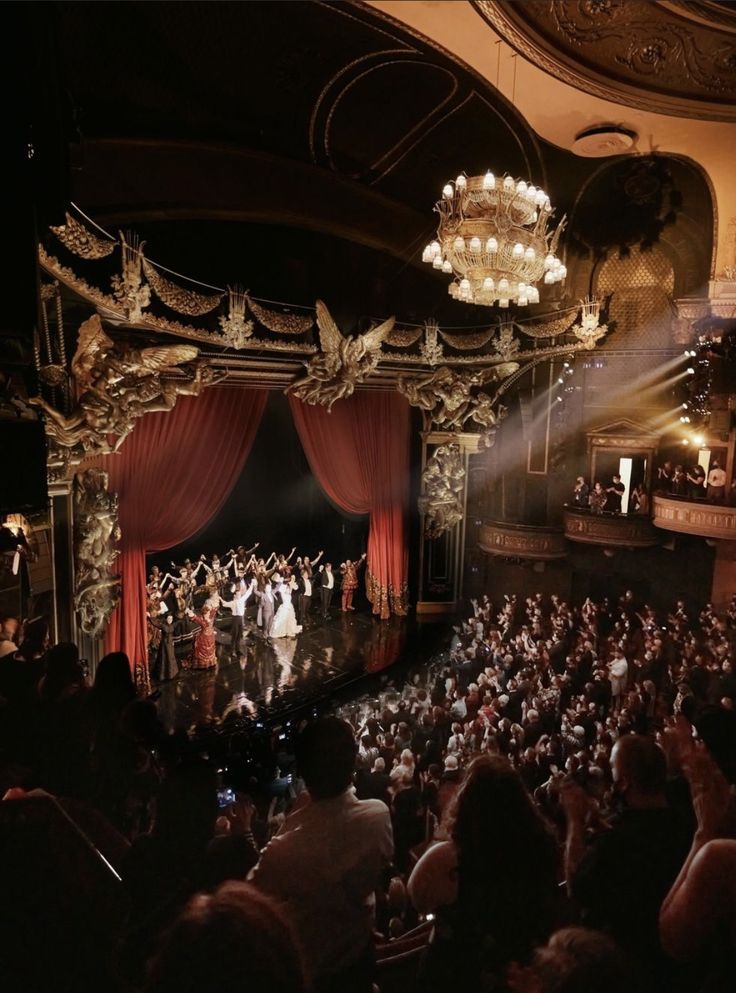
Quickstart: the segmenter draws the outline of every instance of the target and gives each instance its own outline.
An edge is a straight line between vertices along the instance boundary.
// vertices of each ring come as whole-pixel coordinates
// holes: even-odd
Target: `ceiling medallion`
[[[422,261],[454,277],[448,288],[449,295],[462,302],[506,308],[511,301],[520,307],[539,302],[539,291],[536,285],[541,279],[547,285],[562,282],[567,271],[555,254],[565,218],[551,231],[550,224],[553,209],[545,191],[508,175],[497,179],[491,171],[482,176],[459,175],[455,181],[446,184],[435,208],[440,217],[436,238],[423,250]]]

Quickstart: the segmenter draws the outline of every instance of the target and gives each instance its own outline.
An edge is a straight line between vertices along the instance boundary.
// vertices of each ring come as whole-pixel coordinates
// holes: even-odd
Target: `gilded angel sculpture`
[[[181,344],[136,349],[128,342],[115,342],[105,333],[99,316],[94,315],[81,325],[75,354],[71,364],[77,399],[75,408],[67,415],[56,409],[41,396],[29,400],[46,415],[46,432],[50,442],[50,464],[68,466],[78,464],[86,455],[116,452],[133,429],[135,420],[148,412],[171,411],[180,395],[197,395],[215,380],[212,370],[198,359],[199,348]],[[190,379],[172,375],[176,366],[189,366]]]
[[[319,299],[316,303],[316,317],[319,333],[321,352],[306,364],[306,374],[286,389],[308,404],[325,406],[330,410],[335,401],[351,395],[357,384],[365,380],[376,368],[380,359],[382,343],[392,331],[395,321],[393,317],[364,334],[354,337],[343,335],[323,302]]]
[[[422,475],[422,495],[419,499],[419,508],[425,519],[425,536],[433,540],[462,522],[464,512],[462,495],[464,487],[465,470],[459,446],[454,444],[438,446],[428,460]]]
[[[474,372],[457,372],[445,366],[423,376],[399,379],[398,388],[407,398],[410,404],[426,411],[433,424],[440,430],[453,431],[463,430],[468,420],[473,419],[483,427],[494,426],[497,418],[492,409],[493,400],[484,393],[473,394],[473,389],[486,383],[503,380],[518,370],[518,362],[499,363]]]
[[[121,536],[118,520],[118,497],[108,491],[108,473],[94,467],[78,476],[75,504],[75,595],[74,600],[82,630],[94,638],[103,631],[111,613],[117,604],[120,594],[120,576],[115,573],[114,564],[119,552],[116,546]]]

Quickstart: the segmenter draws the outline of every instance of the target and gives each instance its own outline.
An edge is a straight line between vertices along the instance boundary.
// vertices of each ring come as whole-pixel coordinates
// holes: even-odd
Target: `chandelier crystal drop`
[[[484,175],[470,177],[463,175],[445,185],[435,209],[440,218],[436,237],[423,250],[422,261],[445,273],[455,275],[447,290],[457,300],[478,305],[508,307],[511,302],[523,306],[539,302],[538,281],[550,285],[564,281],[566,268],[555,254],[565,218],[553,230],[550,223],[553,210],[546,192],[540,188],[507,175],[498,178],[490,171]]]

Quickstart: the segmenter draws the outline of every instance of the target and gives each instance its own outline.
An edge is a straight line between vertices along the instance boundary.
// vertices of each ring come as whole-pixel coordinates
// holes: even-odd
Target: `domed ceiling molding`
[[[585,92],[643,110],[677,116],[724,121],[736,121],[736,7],[704,1],[686,4],[672,0],[529,0],[522,4],[505,0],[471,0],[477,11],[509,45],[557,78]]]

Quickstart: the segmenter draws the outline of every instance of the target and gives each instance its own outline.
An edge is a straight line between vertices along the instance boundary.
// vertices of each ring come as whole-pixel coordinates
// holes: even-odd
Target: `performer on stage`
[[[341,564],[340,569],[342,576],[342,612],[351,611],[355,609],[352,605],[353,595],[358,586],[358,579],[357,572],[364,563],[366,558],[366,553],[363,554],[356,564],[351,560],[346,560],[346,562]]]
[[[302,630],[302,626],[298,624],[292,602],[292,591],[298,587],[293,577],[282,580],[277,572],[273,577],[275,597],[279,602],[278,608],[275,615],[269,632],[272,639],[287,638],[295,638]]]
[[[244,618],[248,600],[254,593],[256,589],[256,579],[252,578],[250,584],[246,584],[244,572],[239,568],[238,579],[231,587],[233,600],[224,604],[232,610],[231,631],[231,656],[239,655],[240,643],[244,633]]]
[[[150,671],[151,679],[158,682],[173,679],[178,675],[179,667],[176,659],[174,637],[174,617],[170,612],[163,618],[151,618],[150,623],[157,631],[159,637],[156,654]]]
[[[302,564],[296,579],[298,595],[297,599],[298,609],[298,616],[300,625],[305,626],[311,607],[312,599],[312,578],[310,570],[306,565]]]
[[[188,668],[203,669],[213,669],[217,664],[215,633],[215,624],[219,603],[219,598],[215,596],[207,600],[200,615],[196,615],[193,610],[187,609],[187,615],[200,626],[199,632],[195,634],[192,654],[185,664]]]
[[[320,566],[320,588],[322,615],[323,619],[327,619],[333,593],[335,586],[335,576],[332,570],[332,564],[328,561],[324,567]]]
[[[256,594],[259,601],[259,606],[257,616],[257,626],[261,631],[264,638],[269,637],[272,624],[276,608],[274,598],[274,594],[271,581],[271,573],[266,573],[264,569],[263,575],[264,577],[262,584],[259,579]]]

